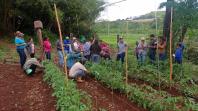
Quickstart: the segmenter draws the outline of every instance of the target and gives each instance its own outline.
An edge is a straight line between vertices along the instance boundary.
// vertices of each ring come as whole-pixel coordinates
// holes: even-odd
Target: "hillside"
[[[138,34],[147,33],[152,33],[154,32],[156,28],[155,13],[156,12],[151,12],[146,14],[138,17],[132,18],[134,19],[128,18],[124,20],[108,21],[104,21],[96,22],[95,26],[94,27],[95,31],[99,33],[107,33],[108,31],[109,30],[109,33],[120,33],[122,34],[127,32],[128,33],[134,33]],[[163,21],[165,13],[164,11],[158,11],[157,14],[157,19],[158,29],[161,30],[162,30],[163,25]],[[108,28],[109,26],[109,29]]]

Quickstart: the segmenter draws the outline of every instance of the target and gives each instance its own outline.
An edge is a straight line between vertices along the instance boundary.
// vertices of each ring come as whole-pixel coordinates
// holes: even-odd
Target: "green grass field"
[[[141,37],[143,37],[147,38],[149,36],[145,34],[128,34],[128,36],[123,36],[125,42],[130,46],[135,46],[136,41],[139,41]],[[107,35],[103,34],[99,34],[99,38],[104,41],[108,43],[109,44],[111,45],[109,46],[115,46],[117,42],[116,38],[117,34],[110,34],[109,36],[106,34]]]

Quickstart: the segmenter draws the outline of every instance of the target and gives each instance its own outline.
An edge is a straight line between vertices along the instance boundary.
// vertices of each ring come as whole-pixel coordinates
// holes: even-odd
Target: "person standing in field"
[[[139,60],[138,57],[138,51],[139,53],[138,47],[139,43],[140,42],[136,41],[135,53],[137,61]]]
[[[120,61],[123,63],[124,63],[126,50],[127,46],[122,37],[119,38],[118,47],[117,60],[118,61],[122,60]]]
[[[139,63],[140,66],[144,64],[146,59],[147,47],[145,40],[145,39],[146,38],[142,37],[140,42],[138,46],[138,57],[139,61],[138,59]]]
[[[27,48],[28,55],[30,56],[34,56],[35,54],[35,46],[33,40],[33,38],[29,38],[26,48]]]
[[[100,45],[101,49],[101,53],[100,54],[102,58],[110,60],[111,59],[110,56],[110,49],[108,45],[108,44],[101,40]]]
[[[166,58],[165,47],[166,49],[166,43],[165,39],[161,37],[160,40],[160,41],[157,46],[158,48],[159,60],[164,61]]]
[[[183,52],[183,48],[181,43],[178,43],[177,46],[175,53],[175,62],[179,64],[182,64],[182,60]]]
[[[48,37],[45,37],[43,43],[44,47],[44,51],[46,55],[46,59],[51,60],[51,44]]]
[[[26,44],[24,38],[23,39],[24,34],[19,31],[18,31],[14,34],[16,35],[15,38],[15,42],[17,53],[19,54],[21,67],[22,69],[24,64],[25,64],[26,60],[27,56],[26,58],[25,50]]]
[[[90,50],[91,54],[91,58],[92,62],[97,63],[101,62],[100,61],[100,55],[101,49],[99,45],[99,41],[94,39],[94,43],[91,45]]]
[[[62,52],[61,43],[59,39],[56,41],[56,47],[58,55],[59,61],[59,66],[62,67],[64,66],[64,57]]]
[[[152,64],[154,64],[154,63],[156,59],[156,54],[157,42],[155,38],[155,35],[153,34],[150,35],[150,40],[149,44],[148,48],[149,46],[149,52],[148,53],[150,54],[148,54]]]
[[[68,36],[67,36],[63,42],[64,42],[64,50],[66,54],[71,53],[72,52],[71,43],[71,42]]]
[[[83,53],[84,57],[88,60],[90,60],[90,52],[91,42],[87,40],[83,45]]]

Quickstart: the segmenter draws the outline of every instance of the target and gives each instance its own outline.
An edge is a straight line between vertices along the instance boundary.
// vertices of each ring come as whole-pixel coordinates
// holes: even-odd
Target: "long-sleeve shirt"
[[[31,58],[27,60],[24,65],[23,68],[25,70],[29,69],[31,66],[31,65],[35,64],[34,65],[41,67],[43,67],[36,58]]]
[[[73,76],[80,70],[87,71],[87,68],[86,70],[85,65],[84,67],[81,63],[77,62],[78,63],[75,63],[72,67],[69,72],[69,76],[71,77],[75,77]]]

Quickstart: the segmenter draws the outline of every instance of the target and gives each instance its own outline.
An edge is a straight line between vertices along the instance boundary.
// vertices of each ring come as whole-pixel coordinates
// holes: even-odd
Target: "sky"
[[[106,7],[104,11],[102,11],[99,18],[97,19],[100,20],[109,20],[111,21],[119,19],[124,19],[128,17],[138,16],[143,15],[152,11],[156,11],[157,9],[159,10],[158,8],[161,2],[167,1],[165,0],[126,0],[126,1],[116,4],[112,6]],[[105,2],[109,3],[113,3],[118,1],[122,1],[120,0],[105,0]],[[162,10],[164,10],[163,8]]]

